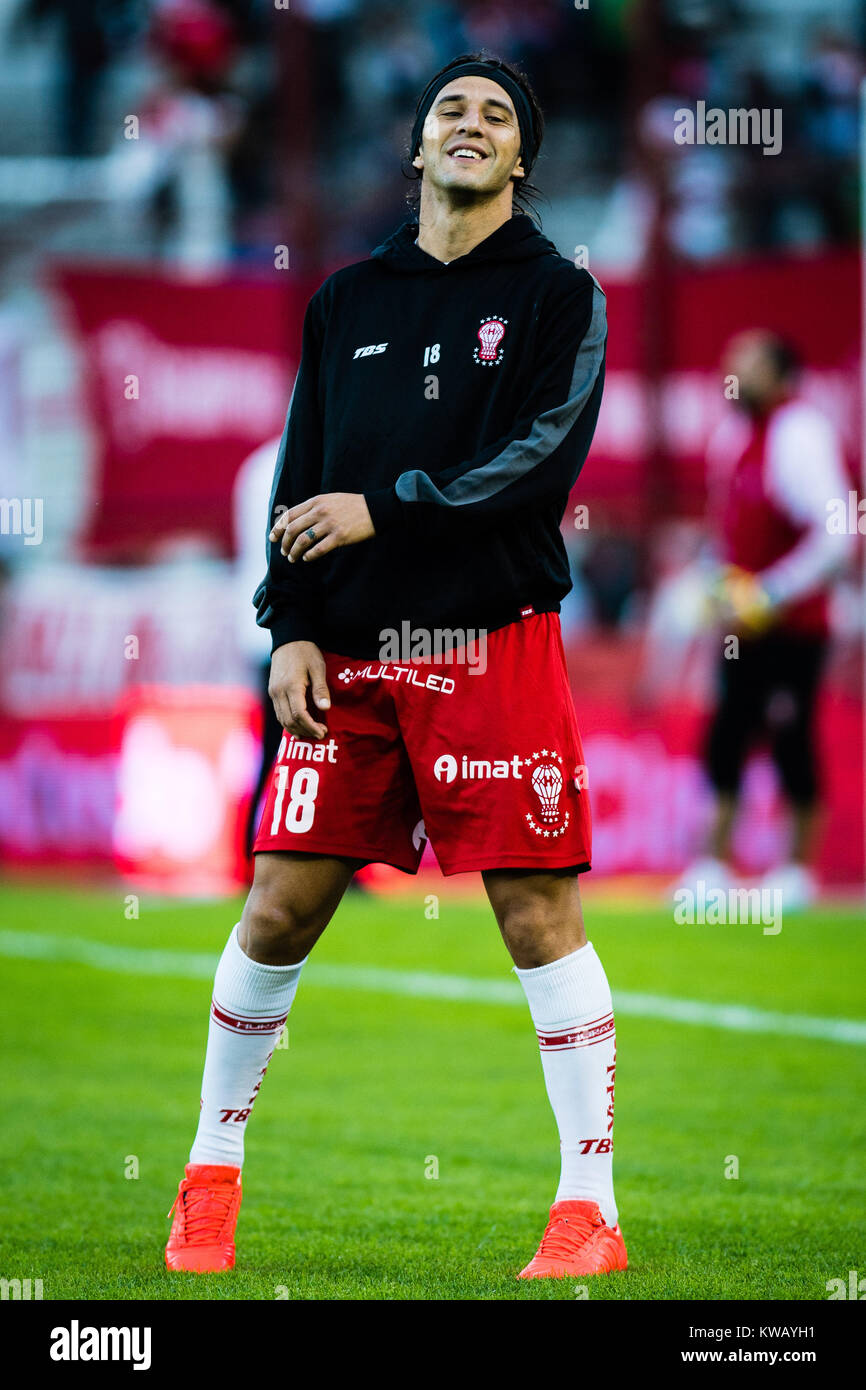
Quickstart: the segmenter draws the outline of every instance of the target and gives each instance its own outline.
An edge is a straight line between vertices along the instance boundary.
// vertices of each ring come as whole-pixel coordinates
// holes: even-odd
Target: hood
[[[499,261],[503,262],[527,260],[558,253],[553,243],[541,233],[532,218],[525,214],[519,213],[514,215],[469,252],[444,265],[414,244],[419,230],[417,220],[410,218],[371,253],[371,257],[395,273],[406,274],[440,273],[458,266],[472,266],[483,263]]]

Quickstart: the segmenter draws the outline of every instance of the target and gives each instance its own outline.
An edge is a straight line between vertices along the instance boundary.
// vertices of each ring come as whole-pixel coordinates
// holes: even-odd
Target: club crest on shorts
[[[563,758],[553,750],[543,749],[523,761],[532,769],[529,775],[529,784],[536,800],[536,813],[527,812],[525,818],[529,828],[538,836],[546,838],[556,838],[564,834],[570,819],[569,810],[562,810],[560,805],[564,784],[562,769]]]
[[[508,320],[499,316],[489,316],[481,320],[477,335],[479,342],[479,346],[475,348],[473,353],[474,361],[483,366],[495,366],[500,364],[503,359],[504,352],[500,345],[505,334]]]

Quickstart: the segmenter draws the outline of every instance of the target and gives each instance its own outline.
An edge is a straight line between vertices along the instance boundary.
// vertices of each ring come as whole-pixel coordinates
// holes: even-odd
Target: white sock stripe
[[[604,1042],[615,1041],[615,1024],[612,1016],[607,1023],[587,1033],[581,1030],[558,1034],[544,1035],[538,1034],[539,1045],[542,1052],[561,1051],[594,1046]]]
[[[211,1017],[216,1024],[227,1031],[239,1034],[257,1035],[281,1031],[287,1020],[288,1013],[284,1013],[280,1018],[266,1018],[234,1015],[212,1000],[211,1009]]]
[[[547,1036],[567,1031],[573,1031],[591,1028],[598,1024],[604,1023],[613,1018],[613,1012],[609,1009],[606,1013],[590,1019],[573,1018],[565,1020],[555,1027],[543,1029],[537,1028],[538,1036]]]
[[[225,1005],[214,993],[212,997],[212,1006],[216,1006],[220,1011],[234,1021],[242,1022],[246,1021],[267,1023],[272,1021],[275,1027],[278,1016],[273,1010],[246,1009],[242,1011]],[[289,1010],[285,1009],[279,1010],[284,1019]]]

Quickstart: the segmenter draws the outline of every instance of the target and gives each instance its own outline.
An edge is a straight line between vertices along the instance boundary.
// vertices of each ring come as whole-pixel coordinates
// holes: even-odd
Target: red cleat
[[[236,1165],[186,1164],[184,1179],[180,1181],[177,1197],[168,1215],[175,1214],[165,1253],[166,1265],[169,1270],[195,1272],[215,1272],[233,1269],[235,1262],[234,1233],[242,1195],[241,1170]]]
[[[593,1200],[567,1199],[554,1203],[550,1210],[550,1218],[536,1255],[519,1274],[517,1278],[563,1277],[583,1276],[608,1273],[627,1268],[627,1253],[623,1237],[618,1224],[611,1228],[605,1223],[597,1204]]]

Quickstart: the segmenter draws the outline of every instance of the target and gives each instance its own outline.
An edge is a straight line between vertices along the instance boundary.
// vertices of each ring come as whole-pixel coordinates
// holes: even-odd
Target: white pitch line
[[[619,1015],[712,1027],[729,1031],[786,1035],[866,1046],[866,1021],[774,1012],[743,1005],[712,1003],[632,991],[614,991],[614,1004]],[[212,980],[218,956],[214,954],[177,952],[109,944],[72,937],[0,930],[0,955],[10,958],[81,964],[98,969],[127,974]],[[516,981],[507,978],[500,981],[420,971],[402,971],[379,967],[311,963],[304,972],[304,984],[427,999],[526,1007],[525,998]]]

